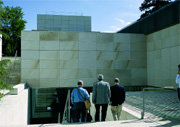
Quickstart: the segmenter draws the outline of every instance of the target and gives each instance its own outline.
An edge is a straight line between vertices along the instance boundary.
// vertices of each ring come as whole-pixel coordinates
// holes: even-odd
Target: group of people
[[[111,105],[111,109],[114,121],[115,120],[119,120],[122,108],[122,105],[125,100],[125,90],[123,86],[120,86],[120,82],[119,78],[115,78],[114,81],[114,85],[110,87],[109,83],[104,81],[104,76],[101,74],[99,74],[97,79],[99,80],[93,84],[92,98],[92,102],[95,106],[96,111],[95,116],[95,120],[96,122],[100,121],[104,121],[106,120],[106,117],[108,105]],[[89,94],[86,89],[82,88],[84,84],[82,80],[79,80],[77,84],[78,84],[78,87],[73,89],[72,93],[71,94],[71,103],[73,104],[74,112],[74,117],[73,122],[86,122],[87,114],[87,109],[85,103],[84,104],[85,99],[89,100],[90,102],[90,98]],[[100,119],[100,107],[102,108],[101,113],[101,120]]]
[[[114,81],[114,85],[110,87],[109,83],[104,81],[103,82],[104,76],[101,74],[99,74],[98,77],[98,81],[94,83],[93,87],[92,98],[92,102],[95,106],[96,110],[95,116],[95,120],[96,122],[100,121],[104,121],[106,120],[106,117],[108,105],[111,105],[111,109],[114,121],[115,120],[120,120],[120,116],[122,108],[122,104],[124,103],[125,99],[125,90],[123,86],[120,86],[120,82],[119,78],[115,78]],[[87,109],[85,103],[84,104],[85,99],[89,100],[90,102],[90,98],[89,94],[86,89],[82,88],[84,84],[82,80],[79,80],[77,84],[78,84],[78,87],[73,89],[72,93],[71,94],[71,102],[73,105],[74,111],[74,115],[73,113],[74,118],[73,122],[86,122],[87,114]],[[179,84],[179,87],[177,88],[179,101],[180,99],[180,65],[178,65],[178,71],[176,79],[176,83]],[[100,107],[102,108],[101,113],[101,120],[100,119]]]

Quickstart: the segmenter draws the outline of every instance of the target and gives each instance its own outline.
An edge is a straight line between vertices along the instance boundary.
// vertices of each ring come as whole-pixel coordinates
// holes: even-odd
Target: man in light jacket
[[[104,77],[102,74],[99,74],[98,77],[98,81],[94,83],[93,88],[93,92],[92,101],[95,105],[96,110],[95,117],[95,121],[100,121],[99,115],[100,113],[100,107],[102,107],[101,117],[101,121],[105,121],[106,117],[107,109],[108,105],[110,102],[110,87],[108,82],[105,82],[103,81]]]
[[[178,97],[180,101],[180,63],[178,66],[178,71],[176,79],[176,83],[179,84],[178,88],[177,89],[178,93]]]

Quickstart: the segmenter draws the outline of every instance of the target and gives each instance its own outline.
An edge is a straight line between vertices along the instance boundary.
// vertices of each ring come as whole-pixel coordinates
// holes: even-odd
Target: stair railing
[[[62,123],[70,123],[70,90],[68,90],[66,101],[65,105],[65,109],[63,115]]]

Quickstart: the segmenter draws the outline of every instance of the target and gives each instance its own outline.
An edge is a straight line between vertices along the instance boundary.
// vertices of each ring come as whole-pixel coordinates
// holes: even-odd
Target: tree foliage
[[[11,87],[10,86],[10,85],[6,83],[5,79],[8,75],[9,77],[9,74],[7,70],[8,69],[8,65],[10,62],[10,60],[6,60],[8,59],[4,60],[1,60],[0,63],[0,90],[2,90],[7,89],[5,90],[10,90],[13,88]],[[0,98],[4,95],[0,93]]]
[[[140,17],[140,19],[144,17],[149,15],[155,11],[158,10],[164,6],[170,3],[172,1],[170,0],[144,0],[140,7],[139,6],[139,10],[143,12],[144,10],[144,12]]]
[[[0,13],[1,14],[3,9],[2,6],[3,4],[4,3],[0,0]],[[2,21],[2,16],[0,15],[0,25],[1,23]],[[0,31],[2,27],[1,26],[1,25],[0,26]]]
[[[3,40],[2,44],[3,48],[3,54],[7,56],[14,56],[17,50],[19,55],[20,55],[21,39],[21,31],[24,30],[26,21],[24,20],[23,19],[23,13],[21,8],[20,7],[16,7],[2,6],[2,9],[0,15],[1,18],[0,31],[1,32],[3,36]]]

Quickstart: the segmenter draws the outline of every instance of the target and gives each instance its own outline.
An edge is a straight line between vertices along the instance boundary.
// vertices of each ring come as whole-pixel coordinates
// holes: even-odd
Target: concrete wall
[[[63,31],[80,32],[90,32],[91,30],[91,17],[89,16],[77,16],[61,15],[52,15],[38,14],[37,17],[37,30],[41,30],[56,31]]]
[[[178,24],[162,30],[151,34],[147,36],[147,59],[148,85],[160,87],[168,86],[172,86],[177,87],[176,83],[175,85],[175,80],[177,72],[177,65],[180,64],[180,24]]]
[[[11,93],[15,95],[7,95],[0,99],[0,126],[24,126],[28,124],[28,89],[24,89],[24,84],[20,84],[20,85],[15,86],[15,90]]]
[[[0,33],[0,61],[2,58],[2,35]]]
[[[23,31],[21,41],[22,39],[21,50],[22,57],[21,66],[21,78],[22,82],[27,82],[31,87],[36,88],[63,87],[76,87],[77,80],[81,79],[85,82],[85,86],[92,86],[93,82],[95,82],[99,73],[104,74],[105,80],[113,84],[113,78],[119,77],[124,85],[146,85],[147,80],[146,71],[146,38],[144,35],[134,34],[113,34],[107,33],[85,32],[62,32],[28,31]]]

